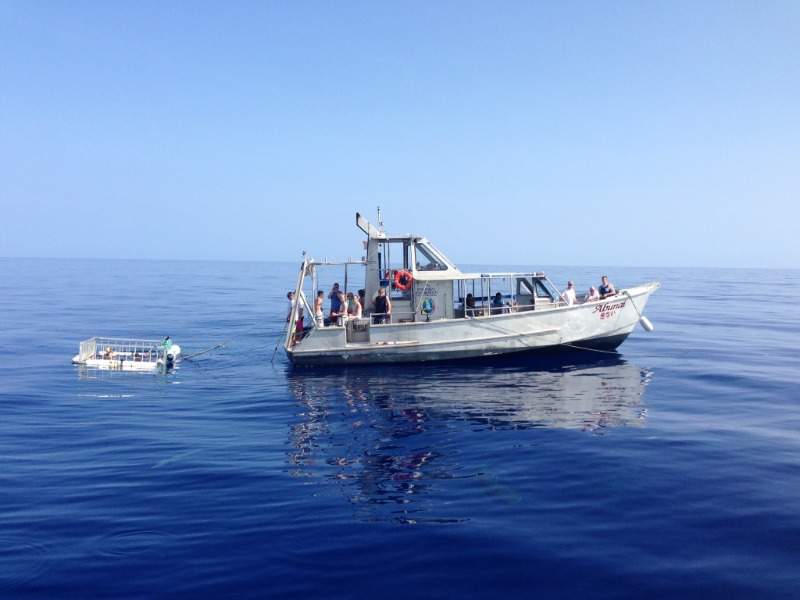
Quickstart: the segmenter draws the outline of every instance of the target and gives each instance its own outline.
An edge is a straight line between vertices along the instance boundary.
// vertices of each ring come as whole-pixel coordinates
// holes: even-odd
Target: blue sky
[[[205,3],[37,2],[4,0],[0,14],[0,256],[81,256],[208,259],[296,259],[303,248],[318,256],[359,255],[361,234],[353,225],[356,209],[371,217],[380,203],[389,230],[425,234],[460,263],[800,267],[800,2],[479,2]]]

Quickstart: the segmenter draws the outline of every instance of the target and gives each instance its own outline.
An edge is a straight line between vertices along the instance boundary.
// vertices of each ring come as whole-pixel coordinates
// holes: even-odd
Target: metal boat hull
[[[309,365],[374,364],[461,360],[546,349],[578,350],[585,349],[613,349],[620,345],[637,325],[651,294],[660,286],[656,282],[630,289],[604,300],[578,305],[494,315],[485,317],[371,326],[369,343],[347,343],[345,327],[331,327],[312,330],[308,336],[286,351],[292,363],[299,366]]]

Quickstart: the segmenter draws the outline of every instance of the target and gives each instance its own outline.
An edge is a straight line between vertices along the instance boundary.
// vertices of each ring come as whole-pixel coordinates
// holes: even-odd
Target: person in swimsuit
[[[348,292],[347,296],[346,313],[348,317],[356,318],[360,318],[362,314],[361,304],[357,300],[352,292]]]
[[[316,297],[314,305],[314,315],[315,321],[318,327],[322,327],[324,324],[324,312],[323,308],[324,300],[324,291],[319,290]]]

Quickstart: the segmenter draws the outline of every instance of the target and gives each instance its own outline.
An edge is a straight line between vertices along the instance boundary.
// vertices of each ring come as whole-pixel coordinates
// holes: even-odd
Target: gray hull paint
[[[624,342],[630,333],[613,335],[576,341],[568,345],[557,344],[532,348],[526,347],[511,350],[507,349],[495,351],[486,348],[464,351],[433,350],[422,353],[417,350],[409,353],[399,353],[394,350],[383,352],[377,350],[361,353],[326,354],[317,356],[289,355],[294,366],[303,367],[322,365],[355,365],[455,361],[474,361],[488,358],[499,360],[506,355],[570,353],[574,352],[599,350],[611,352]]]

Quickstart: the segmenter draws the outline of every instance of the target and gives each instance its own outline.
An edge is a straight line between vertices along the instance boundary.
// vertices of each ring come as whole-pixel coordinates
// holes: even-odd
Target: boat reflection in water
[[[544,369],[539,358],[534,366],[523,359],[510,364],[506,357],[502,365],[407,366],[402,368],[291,370],[288,374],[290,390],[301,405],[299,420],[291,429],[289,459],[294,476],[320,478],[340,484],[351,503],[369,509],[368,519],[379,518],[374,505],[404,505],[401,510],[391,510],[392,518],[416,523],[421,513],[438,512],[420,506],[421,496],[436,497],[431,489],[445,481],[477,479],[484,491],[514,503],[520,497],[491,476],[492,466],[474,463],[481,455],[496,452],[491,437],[475,437],[482,432],[536,428],[571,429],[598,434],[611,427],[642,426],[647,415],[642,396],[653,374],[614,355],[588,361],[578,352],[567,364],[563,358]]]

